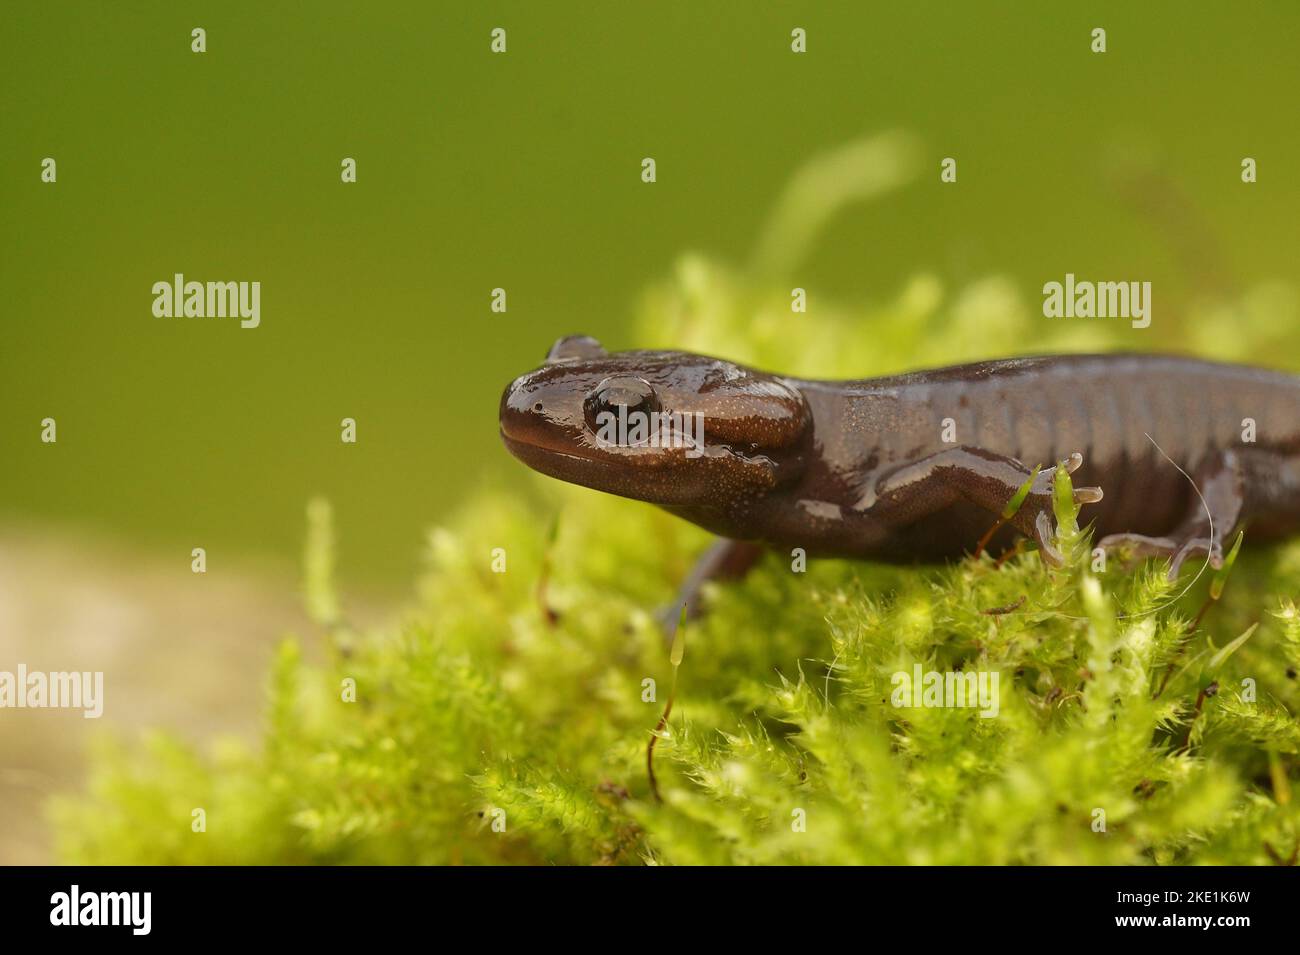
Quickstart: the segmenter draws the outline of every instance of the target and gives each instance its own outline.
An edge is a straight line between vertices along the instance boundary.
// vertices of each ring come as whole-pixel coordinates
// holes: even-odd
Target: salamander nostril
[[[539,413],[543,411],[543,403],[539,401],[534,404],[533,410]]]

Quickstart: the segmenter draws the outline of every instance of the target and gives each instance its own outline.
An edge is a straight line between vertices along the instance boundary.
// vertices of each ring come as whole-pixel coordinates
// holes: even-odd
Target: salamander
[[[569,336],[556,341],[543,366],[512,381],[502,396],[498,417],[505,447],[528,466],[558,479],[657,505],[722,537],[686,583],[689,598],[708,577],[742,574],[765,547],[803,548],[806,555],[933,563],[972,552],[1026,486],[1018,510],[987,542],[990,553],[1001,553],[1023,535],[1034,540],[1045,563],[1059,564],[1051,498],[1056,468],[1070,470],[1076,495],[1104,548],[1168,558],[1171,580],[1198,555],[1221,567],[1225,541],[1249,521],[1252,541],[1300,533],[1300,378],[1275,371],[1168,355],[1118,353],[1011,358],[853,381],[808,380],[767,373],[713,357],[668,351],[608,352],[590,336]],[[600,424],[654,414],[668,427],[611,441]]]

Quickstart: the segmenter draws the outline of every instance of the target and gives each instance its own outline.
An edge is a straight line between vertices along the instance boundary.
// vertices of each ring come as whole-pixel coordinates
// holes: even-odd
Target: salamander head
[[[713,358],[669,351],[606,352],[593,338],[572,335],[555,343],[543,366],[516,379],[505,389],[500,406],[500,429],[507,448],[527,465],[552,477],[628,497],[666,505],[699,505],[727,499],[745,499],[793,480],[801,472],[812,429],[810,412],[800,391],[781,379]]]

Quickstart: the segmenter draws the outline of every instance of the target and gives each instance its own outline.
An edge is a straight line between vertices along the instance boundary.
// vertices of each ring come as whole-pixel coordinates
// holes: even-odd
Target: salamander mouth
[[[692,504],[701,492],[704,473],[692,470],[684,472],[664,466],[673,463],[664,457],[632,456],[630,467],[628,455],[591,454],[593,449],[553,448],[510,436],[504,427],[500,436],[509,452],[530,468],[549,477],[595,490],[659,504]]]
[[[548,469],[544,466],[545,462],[556,460],[570,462],[574,464],[601,464],[599,460],[581,455],[569,450],[562,450],[537,444],[531,441],[515,438],[509,435],[504,427],[500,431],[504,445],[515,457],[537,470],[550,473]]]
[[[621,468],[658,469],[686,463],[693,459],[731,455],[729,447],[705,445],[701,450],[693,444],[672,447],[643,445],[598,444],[593,436],[584,433],[578,441],[567,441],[560,437],[553,441],[546,440],[546,436],[533,433],[523,436],[513,435],[503,422],[500,431],[503,442],[511,453],[528,465],[546,473],[553,473],[544,465],[549,459],[562,465],[593,467],[610,470]]]
[[[589,446],[550,447],[532,440],[513,437],[503,426],[500,436],[509,452],[530,468],[550,477],[593,489],[659,504],[696,504],[713,487],[721,474],[728,473],[752,488],[772,488],[778,483],[780,471],[776,462],[764,454],[746,456],[725,445],[706,445],[703,454],[687,459],[681,449],[647,448],[619,448],[617,453]]]

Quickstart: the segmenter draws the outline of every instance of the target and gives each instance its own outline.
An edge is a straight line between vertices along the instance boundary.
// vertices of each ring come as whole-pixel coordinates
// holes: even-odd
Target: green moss
[[[1093,572],[1087,530],[1060,513],[1067,567],[1050,573],[1031,552],[998,566],[988,556],[930,569],[826,560],[793,574],[788,557],[773,553],[747,581],[713,589],[706,617],[689,627],[676,705],[654,753],[663,803],[651,798],[644,756],[672,677],[668,652],[654,619],[708,539],[702,532],[651,507],[539,479],[532,499],[491,492],[467,502],[454,526],[433,531],[418,596],[395,625],[355,634],[333,591],[328,508],[313,503],[306,594],[328,662],[308,667],[289,642],[272,674],[265,739],[253,751],[226,743],[200,755],[163,737],[99,754],[87,792],[53,805],[63,859],[87,863],[1267,863],[1290,854],[1300,835],[1300,810],[1291,796],[1300,740],[1299,544],[1268,550],[1246,545],[1221,598],[1194,631],[1190,626],[1211,585],[1207,574],[1180,600],[1159,565]],[[855,308],[812,297],[809,314],[791,314],[788,287],[765,286],[698,257],[685,257],[673,279],[645,296],[639,343],[712,352],[791,373],[855,376],[1023,351],[1105,349],[1122,333],[1100,322],[1044,324],[1005,281],[985,279],[949,298],[934,278],[913,279],[890,304]],[[1294,298],[1253,292],[1240,302],[1196,307],[1178,331],[1203,352],[1245,360],[1300,351],[1279,349],[1278,303],[1294,310]],[[996,719],[969,708],[896,708],[892,674],[926,670],[998,673],[1000,697]],[[1256,623],[1259,628],[1229,655],[1216,653]],[[506,549],[506,572],[492,572],[493,548]],[[206,810],[206,832],[191,831],[193,808]],[[356,702],[344,701],[344,680],[355,680]],[[1248,322],[1265,302],[1271,321]]]
[[[643,757],[670,679],[668,652],[649,612],[665,601],[704,535],[650,508],[577,490],[549,488],[561,515],[546,597],[559,619],[551,625],[534,598],[546,526],[533,508],[489,497],[468,506],[460,531],[435,532],[421,598],[399,626],[361,636],[352,652],[310,668],[287,643],[272,677],[266,739],[257,753],[225,745],[203,758],[163,738],[100,755],[89,793],[56,805],[64,858],[81,862],[697,862],[1118,863],[1126,861],[1268,863],[1266,842],[1286,854],[1300,831],[1294,802],[1283,801],[1269,758],[1293,775],[1300,737],[1297,708],[1295,613],[1282,607],[1210,675],[1211,644],[1225,645],[1256,598],[1234,575],[1222,602],[1190,641],[1160,569],[1091,575],[1084,546],[1068,569],[1048,573],[1031,554],[996,568],[989,558],[928,570],[816,561],[801,575],[775,554],[747,582],[715,590],[708,618],[690,626],[675,713],[655,753],[664,803],[650,799]],[[940,670],[976,669],[1000,673],[1000,714],[984,720],[972,708],[899,709],[891,705],[891,674],[917,664]],[[1273,588],[1274,554],[1240,575]],[[493,546],[507,547],[506,574],[489,569]],[[194,807],[206,809],[207,832],[190,831]],[[643,702],[644,679],[658,680],[658,701]],[[1246,676],[1257,681],[1256,703],[1241,699]],[[356,680],[357,702],[343,701],[343,679]],[[1170,663],[1178,669],[1157,699],[1152,697]],[[1096,809],[1106,810],[1106,833],[1092,830]],[[1220,691],[1196,702],[1211,676]],[[795,810],[803,810],[807,831],[794,831]],[[1016,613],[982,614],[1019,601]]]

